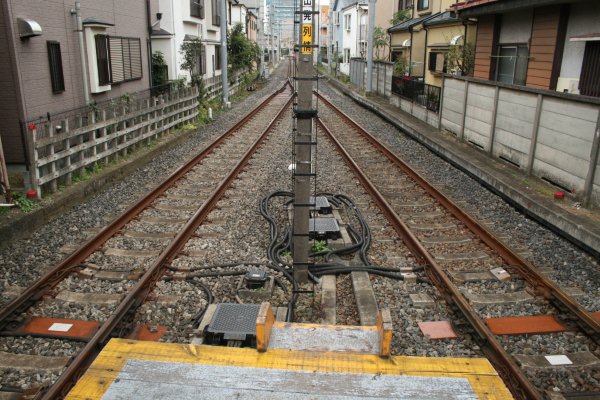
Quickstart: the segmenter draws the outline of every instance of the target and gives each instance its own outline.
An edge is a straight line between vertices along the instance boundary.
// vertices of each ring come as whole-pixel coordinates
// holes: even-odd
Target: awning
[[[100,26],[105,27],[110,26],[114,26],[114,24],[100,19],[95,17],[88,17],[90,18],[85,18],[82,22],[83,27],[84,26]]]
[[[600,41],[600,33],[590,33],[592,34],[588,34],[573,36],[569,38],[569,41],[575,42],[580,41],[586,42],[587,41]]]

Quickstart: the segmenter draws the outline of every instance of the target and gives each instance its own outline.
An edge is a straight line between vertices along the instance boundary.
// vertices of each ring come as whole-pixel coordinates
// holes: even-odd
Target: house
[[[455,2],[452,0],[417,0],[413,2],[405,1],[402,6],[412,6],[412,17],[388,29],[390,35],[391,61],[400,62],[404,75],[415,77],[430,85],[441,86],[441,76],[446,70],[446,54],[451,46],[457,45],[461,46],[466,43],[465,38],[468,34],[473,38],[475,34],[475,24],[469,20],[465,21],[455,17],[448,9]]]
[[[564,0],[488,0],[475,2],[470,1],[459,3],[454,7],[461,19],[477,19],[478,28],[476,42],[474,77],[535,88],[600,97],[600,6],[600,2],[593,0],[568,1]]]
[[[0,84],[3,89],[2,106],[0,110],[0,132],[7,164],[25,164],[30,156],[32,138],[26,128],[27,121],[65,111],[86,106],[92,103],[150,88],[148,40],[150,28],[157,18],[149,9],[157,1],[145,2],[115,2],[111,0],[93,0],[42,2],[35,0],[4,0],[0,6],[0,46],[3,56],[0,60]]]
[[[231,28],[233,6],[238,3],[237,0],[228,0],[226,17],[222,18],[218,0],[188,0],[182,1],[158,0],[158,12],[163,16],[159,24],[152,30],[152,48],[154,52],[161,51],[168,66],[168,76],[169,80],[182,79],[190,81],[190,72],[182,69],[183,57],[181,53],[181,47],[184,42],[198,39],[202,44],[201,53],[198,57],[197,63],[194,67],[193,74],[206,79],[221,75],[221,35],[220,31],[221,23],[226,23]]]
[[[366,58],[367,42],[368,4],[356,1],[347,6],[340,11],[340,17],[342,29],[342,59],[339,70],[343,73],[349,76],[350,68],[350,59],[357,57]]]
[[[447,72],[450,73],[467,74],[472,72],[469,70],[464,70],[456,65],[449,65],[448,53],[452,48],[456,47],[460,49],[468,43],[474,44],[477,30],[475,22],[467,20],[461,20],[449,11],[444,11],[423,22],[423,26],[425,30],[426,44],[426,53],[424,82],[432,86],[441,87],[442,81],[442,74]]]

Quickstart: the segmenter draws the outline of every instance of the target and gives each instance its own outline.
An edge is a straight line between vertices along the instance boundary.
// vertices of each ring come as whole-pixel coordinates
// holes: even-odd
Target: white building
[[[343,58],[340,67],[341,72],[348,75],[350,71],[350,59],[356,57],[366,58],[367,42],[368,4],[355,2],[342,9],[339,13],[339,21],[342,31],[342,41],[343,47],[342,56]]]
[[[170,80],[179,79],[185,79],[189,82],[190,74],[181,68],[183,57],[180,52],[181,46],[186,40],[200,39],[203,45],[202,53],[199,57],[195,72],[205,79],[221,75],[220,50],[221,42],[220,25],[226,19],[220,16],[219,0],[159,0],[159,6],[158,10],[162,15],[160,22],[155,26],[151,37],[153,52],[161,51],[168,66],[168,76]],[[238,0],[228,0],[226,21],[231,29],[233,3],[237,4]]]

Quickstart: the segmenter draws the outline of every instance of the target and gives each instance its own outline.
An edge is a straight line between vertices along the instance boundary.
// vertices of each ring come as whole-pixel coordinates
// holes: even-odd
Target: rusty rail
[[[107,241],[116,234],[128,223],[151,204],[177,181],[205,158],[246,122],[258,111],[267,105],[270,100],[283,91],[288,84],[287,83],[247,114],[236,124],[212,143],[205,149],[186,164],[181,167],[148,194],[130,207],[97,234],[90,239],[56,266],[41,277],[16,298],[11,301],[0,310],[0,331],[8,324],[7,318],[28,308],[59,282],[76,267]]]
[[[589,312],[582,307],[579,303],[546,277],[533,265],[515,253],[505,244],[438,190],[401,160],[390,150],[371,135],[357,123],[347,116],[321,95],[318,95],[319,99],[329,106],[342,118],[359,130],[364,137],[375,147],[381,151],[386,157],[426,191],[448,211],[502,258],[506,264],[518,270],[520,275],[537,291],[550,301],[555,299],[585,325],[581,327],[587,332],[591,332],[590,336],[598,343],[600,343],[600,322]]]
[[[489,347],[487,353],[497,368],[504,372],[503,376],[513,378],[516,385],[511,389],[518,391],[522,398],[533,399],[542,399],[541,395],[531,383],[511,357],[503,348],[484,322],[473,310],[458,288],[454,286],[442,269],[407,226],[400,218],[366,175],[354,161],[351,156],[328,128],[318,119],[317,124],[327,135],[337,148],[369,194],[374,198],[376,203],[400,237],[419,262],[425,265],[427,274],[434,283],[449,304],[455,304],[460,310],[480,337]]]
[[[270,121],[268,126],[245,154],[234,168],[184,226],[174,239],[161,253],[128,294],[108,320],[104,322],[84,348],[70,364],[54,384],[41,398],[49,400],[64,397],[76,381],[100,350],[102,346],[106,342],[122,320],[142,304],[156,282],[162,275],[166,265],[172,261],[194,234],[196,230],[206,219],[214,207],[224,194],[238,174],[242,171],[254,153],[291,103],[293,96],[291,96],[275,117]],[[254,112],[265,106],[273,97],[279,94],[285,89],[285,84],[282,88],[253,111]],[[232,132],[242,124],[238,123],[228,132]],[[248,114],[243,120],[244,124],[249,118]]]

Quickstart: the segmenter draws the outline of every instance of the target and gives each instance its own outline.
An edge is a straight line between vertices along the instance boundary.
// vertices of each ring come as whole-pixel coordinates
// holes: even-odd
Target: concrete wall
[[[392,78],[394,67],[394,63],[376,61],[373,63],[372,84],[372,91],[382,96],[390,97],[392,93],[391,92]],[[349,74],[352,83],[360,88],[360,89],[365,90],[367,85],[367,61],[360,59],[352,59],[350,63]]]
[[[436,113],[429,110],[425,107],[411,101],[403,98],[394,94],[390,94],[390,104],[395,106],[417,118],[433,126],[438,126],[439,121],[439,117]]]
[[[597,166],[600,111],[600,101],[559,94],[552,91],[538,90],[471,79],[446,77],[444,81],[441,120],[441,127],[487,152],[493,157],[501,158],[524,170],[569,190],[582,198],[589,194],[592,204],[600,205],[600,174],[596,173]]]

